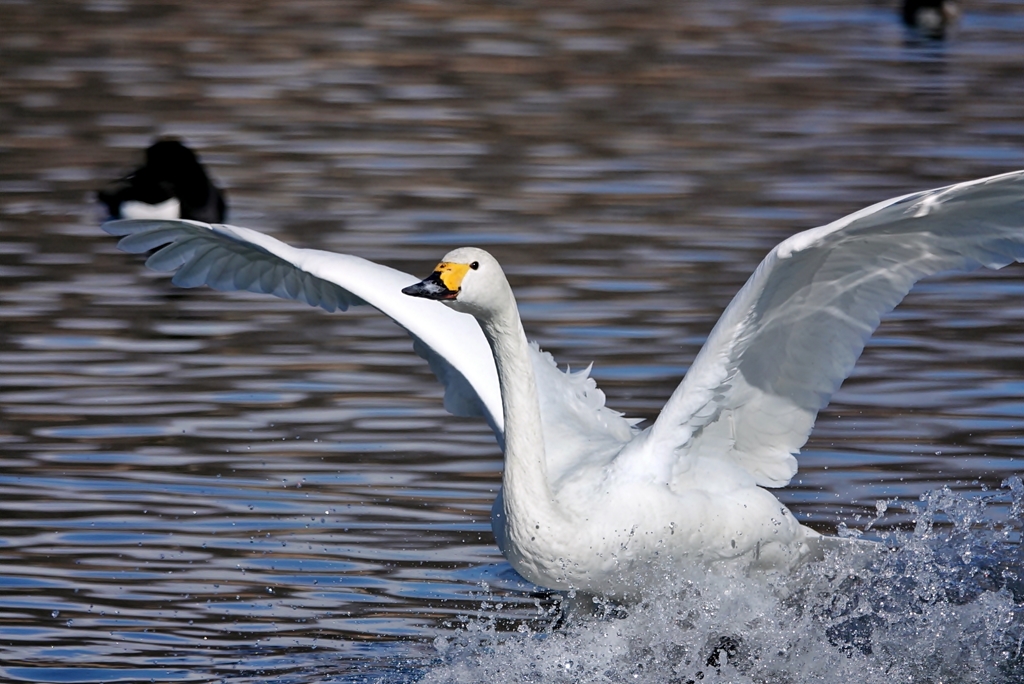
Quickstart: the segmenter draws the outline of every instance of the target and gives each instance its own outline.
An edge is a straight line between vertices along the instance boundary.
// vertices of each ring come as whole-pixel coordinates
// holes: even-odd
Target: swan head
[[[463,247],[447,253],[427,278],[402,290],[406,295],[441,301],[453,309],[482,318],[506,306],[511,291],[504,274],[496,259],[483,249],[469,247]]]

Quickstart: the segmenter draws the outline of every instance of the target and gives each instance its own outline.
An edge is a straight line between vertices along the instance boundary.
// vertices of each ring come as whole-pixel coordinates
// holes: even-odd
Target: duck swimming
[[[175,271],[174,284],[262,292],[333,310],[369,303],[402,326],[445,387],[445,407],[454,414],[484,416],[506,455],[501,490],[492,509],[492,525],[499,548],[521,576],[543,587],[619,596],[633,594],[650,578],[667,578],[693,567],[788,570],[846,541],[824,536],[801,524],[767,489],[786,485],[797,471],[796,455],[807,439],[817,414],[848,375],[883,314],[895,307],[919,278],[941,272],[1001,267],[1024,258],[1024,170],[886,200],[832,223],[794,235],[774,248],[731,302],[657,419],[645,430],[604,405],[604,396],[586,373],[564,373],[526,337],[511,287],[493,255],[472,247],[450,251],[425,280],[351,255],[295,248],[251,229],[186,221],[113,221],[103,226],[128,253],[155,251],[146,262],[153,269]]]
[[[175,139],[159,139],[145,151],[145,164],[123,178],[111,183],[97,194],[98,201],[105,206],[110,218],[141,219],[179,218],[218,223],[225,221],[227,209],[223,191],[213,183],[194,151]]]

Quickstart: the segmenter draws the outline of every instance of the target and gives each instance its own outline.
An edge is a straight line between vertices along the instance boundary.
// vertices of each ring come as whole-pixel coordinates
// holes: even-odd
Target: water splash
[[[880,552],[865,563],[862,557],[835,553],[788,578],[706,576],[682,580],[670,590],[650,590],[641,602],[627,607],[613,607],[598,617],[570,619],[562,625],[549,616],[543,626],[522,622],[510,632],[497,610],[492,618],[470,620],[456,633],[434,640],[438,655],[420,680],[431,684],[488,681],[545,682],[783,682],[788,683],[854,681],[868,683],[930,682],[1019,682],[1024,675],[1024,566],[1020,541],[1024,507],[1024,484],[1014,476],[998,491],[970,497],[941,488],[904,507],[917,517],[912,531],[892,530],[880,536]],[[879,506],[880,519],[889,506]]]

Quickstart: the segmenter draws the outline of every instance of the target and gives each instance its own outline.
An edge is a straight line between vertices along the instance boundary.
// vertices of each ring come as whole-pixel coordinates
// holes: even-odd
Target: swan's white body
[[[406,296],[401,289],[417,285],[416,277],[353,256],[294,248],[250,229],[182,221],[118,221],[104,225],[128,252],[143,252],[160,247],[146,263],[159,270],[176,270],[175,284],[270,293],[332,310],[363,302],[379,309],[412,334],[415,348],[445,385],[445,407],[459,415],[481,415],[489,422],[506,455],[502,489],[493,509],[493,527],[500,550],[524,577],[544,587],[614,594],[630,594],[651,575],[665,576],[693,564],[790,568],[817,550],[824,538],[802,525],[765,488],[786,485],[798,469],[794,455],[806,441],[817,414],[850,371],[882,314],[892,309],[919,278],[942,271],[995,268],[1024,259],[1024,175],[1022,171],[888,200],[822,227],[798,234],[775,247],[732,301],[655,423],[643,431],[604,404],[604,396],[584,373],[561,373],[549,357],[527,343],[512,293],[496,261],[481,250],[455,250],[445,260],[479,266],[467,271],[452,309],[440,302]]]

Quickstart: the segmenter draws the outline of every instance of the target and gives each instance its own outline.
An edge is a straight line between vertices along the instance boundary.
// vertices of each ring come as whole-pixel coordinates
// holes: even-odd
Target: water
[[[495,251],[511,276],[529,333],[565,365],[593,367],[612,407],[649,420],[656,415],[721,311],[767,250],[784,237],[896,194],[1024,167],[1023,9],[1019,2],[972,2],[944,44],[907,36],[889,4],[865,2],[508,3],[432,2],[153,3],[148,2],[0,2],[0,678],[11,681],[697,681],[1013,681],[1021,678],[1020,493],[1012,477],[1020,471],[1024,337],[1021,268],[929,281],[885,321],[850,378],[818,421],[795,481],[778,495],[804,521],[823,532],[858,531],[902,550],[866,570],[824,565],[795,582],[680,577],[639,605],[558,626],[558,599],[527,585],[504,563],[491,538],[487,513],[500,478],[500,456],[484,425],[445,414],[439,388],[400,330],[371,311],[328,314],[256,295],[177,290],[100,232],[90,192],[132,168],[154,135],[175,134],[196,147],[228,194],[232,220],[307,246],[351,252],[423,275],[450,247],[473,243]]]

